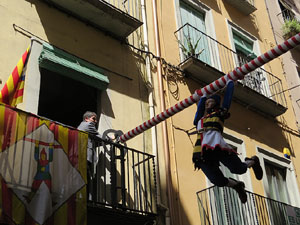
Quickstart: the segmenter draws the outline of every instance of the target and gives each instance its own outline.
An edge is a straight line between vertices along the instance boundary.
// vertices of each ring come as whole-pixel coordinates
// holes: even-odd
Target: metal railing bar
[[[143,210],[142,205],[142,189],[141,176],[140,167],[140,163],[138,166],[138,172],[139,186],[139,194],[140,210]],[[140,154],[138,154],[138,162],[140,162]]]
[[[103,159],[104,163],[102,164],[104,164],[103,169],[103,176],[104,184],[108,183],[106,181],[106,174],[105,172],[107,171],[105,171],[108,166],[107,165],[106,158],[108,157],[106,157],[108,149],[107,148],[104,144],[103,146],[104,152]],[[106,190],[107,192],[105,185],[104,185],[103,189],[104,201],[107,202],[107,197]]]
[[[125,169],[124,160],[125,162],[124,148],[121,148],[120,151],[121,160],[120,158],[121,168],[121,190],[122,202],[122,206],[125,207],[126,203],[126,196],[125,179]]]
[[[154,157],[149,157],[136,164],[131,167],[134,167],[147,161],[152,158]]]
[[[261,225],[266,224],[278,225],[287,224],[289,220],[286,207],[291,206],[285,203],[256,194],[246,191],[248,199],[246,203],[242,204],[239,199],[237,193],[232,189],[225,187],[221,188],[214,186],[198,192],[197,191],[197,196],[200,216],[211,212],[211,216],[207,219],[213,224],[219,225],[223,224],[234,225],[253,225],[257,224]],[[207,224],[206,220],[203,220],[203,217],[200,217],[201,225]],[[206,198],[202,198],[207,194],[209,196]],[[205,207],[204,206],[205,204],[209,204]]]
[[[213,220],[215,217],[214,213],[215,215],[215,213],[213,208],[211,204],[210,205],[210,209],[212,217]],[[209,194],[210,202],[212,202],[213,194],[210,194],[210,196]],[[212,192],[212,190],[209,191]]]
[[[144,203],[145,201],[144,205],[146,212],[148,208],[148,196],[147,187],[146,176],[146,172],[145,163],[143,163],[143,171],[144,177],[143,175],[144,181],[144,196],[145,194]],[[143,154],[143,158],[145,157]],[[144,159],[143,160],[144,162]]]
[[[136,206],[137,202],[136,204],[137,200],[137,187],[136,178],[137,180],[134,170],[134,168],[132,168],[132,173],[134,184],[134,208],[139,208]],[[132,159],[134,165],[134,152],[132,152]]]
[[[152,213],[153,211],[153,202],[152,193],[151,182],[151,178],[150,173],[151,175],[150,170],[151,172],[150,165],[150,159],[147,163],[148,167],[148,179],[149,185],[150,189],[149,187],[150,194],[149,192],[150,202],[150,206]]]
[[[127,189],[129,196],[131,192],[130,182],[131,178],[130,180],[130,168],[131,168],[129,164],[129,154],[126,154],[127,170]],[[132,206],[131,201],[128,201],[128,204],[129,208]]]
[[[129,150],[137,153],[141,153],[148,156],[148,157],[153,158],[154,158],[154,156],[148,153],[144,152],[142,152],[138,150],[122,145],[118,143],[116,143],[106,139],[103,139],[99,137],[93,135],[89,135],[89,138],[96,141],[99,140],[97,141],[101,141],[105,144],[103,145],[112,145],[118,148],[126,148],[124,149]]]

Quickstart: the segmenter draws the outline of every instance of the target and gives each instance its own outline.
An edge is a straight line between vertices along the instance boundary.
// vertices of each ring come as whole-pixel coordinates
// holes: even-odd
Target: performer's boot
[[[232,188],[237,192],[242,203],[246,203],[247,201],[247,195],[245,189],[245,185],[242,181],[238,181],[234,179],[230,178],[229,177],[227,186]]]
[[[263,175],[263,171],[260,165],[260,162],[258,157],[256,156],[252,156],[251,158],[247,158],[246,156],[245,160],[245,164],[246,163],[248,168],[253,168],[254,173],[257,179],[260,180],[262,179]]]

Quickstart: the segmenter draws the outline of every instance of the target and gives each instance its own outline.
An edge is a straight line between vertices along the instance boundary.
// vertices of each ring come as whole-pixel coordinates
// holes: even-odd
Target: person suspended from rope
[[[222,106],[221,105],[221,97],[216,94],[209,97],[205,95],[200,98],[194,120],[194,124],[197,128],[198,133],[196,142],[194,147],[192,160],[194,164],[195,170],[201,169],[209,180],[215,185],[221,187],[227,186],[236,190],[242,203],[247,202],[247,195],[245,189],[245,185],[242,181],[238,181],[234,179],[225,177],[220,168],[220,162],[230,170],[233,174],[245,174],[248,168],[253,168],[255,175],[258,180],[261,180],[263,176],[263,172],[259,160],[258,156],[253,156],[250,158],[245,158],[244,162],[238,157],[238,153],[230,145],[226,143],[222,136],[224,125],[224,121],[230,117],[230,113],[228,111],[230,107],[234,90],[234,81],[228,80]]]

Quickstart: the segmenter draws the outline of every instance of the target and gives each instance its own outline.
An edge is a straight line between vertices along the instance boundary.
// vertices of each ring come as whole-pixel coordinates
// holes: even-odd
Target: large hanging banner
[[[24,224],[28,225],[37,224],[58,225],[71,224],[86,224],[87,219],[86,212],[86,153],[88,134],[79,131],[13,108],[4,104],[0,104],[0,216],[0,221],[9,224]]]

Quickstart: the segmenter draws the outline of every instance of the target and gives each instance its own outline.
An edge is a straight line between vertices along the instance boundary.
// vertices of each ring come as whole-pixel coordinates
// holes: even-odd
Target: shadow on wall
[[[201,0],[201,2],[208,6],[212,9],[218,13],[221,13],[221,10],[219,5],[218,0]]]
[[[236,25],[246,30],[255,37],[262,41],[261,37],[260,39],[259,29],[257,26],[257,19],[255,15],[254,14],[246,15],[245,15],[242,13],[240,11],[224,1],[223,0],[225,9],[226,7],[227,12],[231,12],[229,14],[230,18],[228,19]]]

